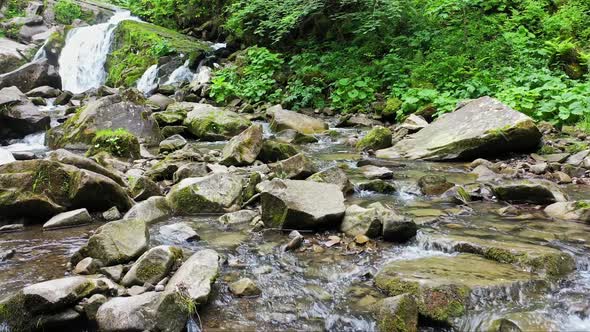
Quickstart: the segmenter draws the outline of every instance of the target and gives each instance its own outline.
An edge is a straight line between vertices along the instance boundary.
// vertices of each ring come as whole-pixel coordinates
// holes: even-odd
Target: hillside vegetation
[[[590,2],[583,0],[284,0],[183,1],[175,0],[111,0],[152,22],[188,33],[199,33],[206,29],[213,30],[232,43],[250,48],[240,53],[231,64],[215,73],[213,95],[219,102],[237,97],[249,102],[280,102],[293,109],[331,107],[340,112],[369,112],[393,120],[418,111],[438,114],[451,111],[459,100],[490,95],[539,120],[547,120],[557,124],[578,124],[583,127],[590,127],[590,84],[587,79],[590,47]]]

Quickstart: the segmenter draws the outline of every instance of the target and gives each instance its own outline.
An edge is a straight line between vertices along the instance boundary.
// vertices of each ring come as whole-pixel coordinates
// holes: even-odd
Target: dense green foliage
[[[7,0],[5,1],[0,1],[0,5],[1,3],[4,7],[2,8],[4,9],[2,13],[3,14],[5,19],[10,19],[16,17],[23,16],[25,15],[25,11],[27,4],[25,1],[19,0]]]
[[[54,4],[55,20],[59,23],[68,25],[77,19],[85,19],[91,17],[92,15],[83,11],[81,7],[72,0],[59,0]]]
[[[590,85],[588,78],[590,27],[590,2],[584,0],[283,0],[235,0],[215,3],[216,13],[222,5],[225,9],[219,17],[230,40],[238,40],[255,47],[243,53],[236,62],[215,73],[213,89],[216,100],[239,97],[251,103],[280,101],[295,109],[309,107],[317,108],[329,106],[343,112],[374,112],[401,119],[406,115],[426,108],[439,114],[452,110],[458,101],[488,95],[494,96],[515,108],[540,120],[548,120],[558,124],[569,124],[581,121],[590,122]],[[180,4],[186,1],[126,0],[157,23],[167,24],[161,17],[182,16],[187,23],[199,15],[207,3],[194,0],[185,2],[200,8],[189,15],[183,14]],[[169,26],[178,27],[183,20],[175,18]]]

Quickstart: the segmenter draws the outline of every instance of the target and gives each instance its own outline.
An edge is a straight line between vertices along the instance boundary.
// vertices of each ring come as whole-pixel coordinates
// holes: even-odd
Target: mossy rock
[[[362,139],[357,142],[356,148],[359,150],[366,150],[371,149],[375,150],[389,148],[392,144],[392,133],[390,129],[382,126],[376,126],[367,133]]]
[[[184,123],[190,133],[200,139],[209,141],[224,140],[229,139],[239,134],[251,125],[250,121],[236,113],[206,104],[198,104],[192,111],[188,113]]]
[[[175,261],[183,258],[182,249],[176,247],[166,246],[157,246],[144,253],[133,265],[123,278],[121,284],[127,287],[135,285],[143,286],[145,283],[156,284],[169,274]]]
[[[137,81],[149,67],[158,63],[160,56],[171,56],[183,54],[194,60],[200,58],[206,53],[212,51],[206,43],[171,30],[155,25],[138,21],[128,20],[119,23],[114,32],[112,47],[106,62],[107,76],[107,85],[115,87],[130,87],[135,85]]]
[[[199,178],[188,178],[181,181],[171,189],[167,197],[170,206],[176,214],[185,215],[191,215],[207,213],[217,213],[226,212],[241,204],[242,191],[244,183],[242,176],[226,173],[217,173]]]
[[[450,325],[452,320],[464,314],[471,301],[481,296],[499,297],[501,293],[511,289],[516,289],[520,291],[538,291],[538,287],[547,287],[546,283],[537,275],[522,271],[508,264],[497,263],[471,254],[460,254],[456,256],[440,256],[391,262],[384,266],[375,277],[375,285],[391,297],[403,294],[411,294],[416,298],[420,315],[427,320],[440,324]]]
[[[262,146],[258,159],[266,163],[270,163],[275,162],[289,158],[300,152],[294,145],[274,140],[265,140]]]
[[[106,152],[115,157],[124,158],[136,159],[140,158],[140,146],[137,137],[123,129],[118,129],[116,130],[102,130],[98,131],[92,141],[91,147],[86,154],[88,156],[92,156],[101,152]]]

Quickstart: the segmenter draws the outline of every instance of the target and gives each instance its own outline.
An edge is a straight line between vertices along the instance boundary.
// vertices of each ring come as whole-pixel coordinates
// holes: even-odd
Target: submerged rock
[[[565,220],[586,222],[590,222],[590,200],[580,200],[582,201],[568,202],[558,202],[550,205],[545,208],[545,213],[551,217],[556,219]]]
[[[437,249],[454,252],[460,252],[478,254],[488,259],[503,263],[513,264],[538,274],[546,274],[553,277],[563,277],[575,270],[575,263],[573,258],[568,254],[559,250],[546,246],[542,246],[512,241],[498,241],[468,236],[446,235],[427,235],[422,240],[427,242],[431,246]]]
[[[103,211],[113,206],[126,211],[134,204],[121,187],[111,179],[97,173],[52,161],[44,160],[31,160],[29,161],[19,161],[0,166],[0,215],[18,217],[50,217],[54,215],[71,209],[84,207],[90,210]]]
[[[215,173],[204,177],[196,178],[188,178],[183,180],[172,188],[167,196],[168,203],[176,214],[187,215],[206,213],[213,213],[226,212],[231,209],[235,208],[241,204],[242,191],[244,183],[243,178],[237,175],[226,173]]]
[[[237,296],[245,296],[247,297],[260,295],[262,292],[254,282],[249,278],[243,278],[230,284],[229,288],[232,293]]]
[[[491,188],[495,196],[500,200],[518,203],[543,204],[548,204],[567,201],[567,195],[556,185],[548,180],[517,180],[491,184]]]
[[[220,164],[228,166],[234,165],[235,166],[244,166],[252,164],[256,159],[262,148],[263,140],[263,130],[261,124],[255,124],[250,127],[231,139],[225,146],[222,151],[222,156],[220,162]]]
[[[193,228],[190,223],[186,222],[180,222],[160,227],[160,234],[169,240],[179,243],[196,241],[200,239],[200,237],[196,231]]]
[[[397,158],[435,160],[472,159],[485,155],[496,155],[506,152],[514,152],[530,150],[535,148],[540,144],[541,134],[531,118],[506,106],[497,100],[489,97],[483,97],[472,101],[452,112],[441,117],[413,135],[402,140],[390,148],[377,151],[376,155],[380,158]]]
[[[107,223],[96,230],[95,234],[90,237],[87,244],[81,248],[72,258],[73,263],[79,262],[82,258],[89,257],[95,258],[100,260],[107,266],[128,262],[140,256],[148,248],[149,240],[149,232],[146,223],[142,220],[137,219],[127,220],[123,220]]]
[[[279,104],[267,110],[267,114],[271,116],[272,119],[270,125],[273,130],[277,132],[288,129],[292,129],[302,134],[311,134],[322,133],[328,129],[328,125],[322,120],[298,113],[282,109]]]
[[[260,214],[256,211],[250,210],[241,210],[239,211],[233,212],[225,214],[219,218],[219,222],[224,225],[228,225],[245,224],[249,223]]]
[[[534,274],[522,271],[508,264],[497,263],[471,254],[461,254],[456,256],[439,256],[408,260],[394,261],[384,266],[375,277],[375,285],[390,296],[395,296],[407,293],[412,295],[416,298],[420,315],[434,322],[450,325],[452,319],[460,316],[465,313],[470,300],[475,300],[479,297],[484,297],[488,294],[498,301],[502,295],[510,296],[511,292],[526,291],[530,287],[546,285],[539,277]]]
[[[266,227],[285,229],[320,229],[339,225],[345,212],[344,197],[342,192],[337,185],[320,183],[309,181],[285,180],[276,179],[260,183],[262,207],[262,219]]]
[[[221,108],[206,104],[198,104],[194,106],[192,111],[187,114],[184,124],[189,129],[187,130],[199,139],[212,141],[229,139],[243,131],[251,125],[250,121],[238,114]]]
[[[123,278],[121,284],[127,287],[134,285],[143,285],[147,283],[154,285],[163,279],[171,270],[176,259],[182,258],[182,251],[180,248],[169,246],[157,246],[147,251],[135,262],[127,273]]]
[[[357,187],[361,190],[365,190],[379,193],[384,194],[392,194],[396,192],[397,192],[397,188],[391,183],[379,179],[375,179],[367,182],[360,183]]]
[[[444,176],[436,175],[427,175],[422,177],[418,180],[418,184],[423,194],[428,195],[441,195],[454,186],[454,184],[448,182]]]

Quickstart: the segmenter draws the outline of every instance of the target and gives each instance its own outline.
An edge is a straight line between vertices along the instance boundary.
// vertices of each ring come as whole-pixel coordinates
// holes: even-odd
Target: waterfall
[[[193,72],[190,70],[189,65],[189,60],[187,60],[184,64],[184,65],[179,67],[173,71],[168,80],[164,85],[171,85],[178,84],[184,82],[191,82],[195,76]]]
[[[132,17],[128,11],[121,11],[112,16],[108,22],[90,26],[76,28],[69,32],[67,37],[65,46],[62,51],[59,61],[62,84],[63,89],[75,93],[82,93],[92,88],[96,88],[103,84],[106,79],[106,74],[104,67],[111,44],[114,31],[120,21],[127,20],[138,20]]]
[[[157,89],[158,85],[157,77],[158,73],[158,65],[156,64],[148,68],[139,80],[138,79],[137,86],[138,90],[142,92],[146,95],[150,94]]]

